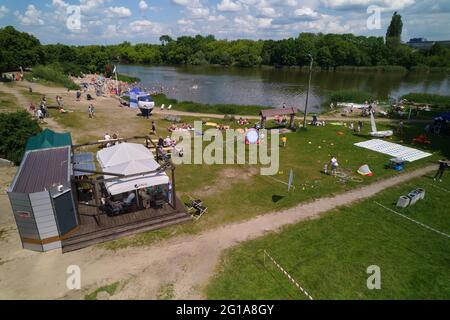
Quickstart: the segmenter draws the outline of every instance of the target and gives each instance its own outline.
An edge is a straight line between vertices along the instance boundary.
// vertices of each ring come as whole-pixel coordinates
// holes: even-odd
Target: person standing
[[[91,104],[89,104],[88,109],[89,118],[94,118],[95,116],[95,110],[93,105]]]
[[[400,121],[399,123],[398,130],[398,134],[402,137],[403,137],[404,129],[404,125],[403,121]]]
[[[442,177],[446,168],[448,168],[448,161],[447,161],[444,159],[439,161],[439,167],[437,172],[433,179],[435,182],[438,178],[441,183],[442,181]]]
[[[363,122],[360,120],[359,119],[358,124],[357,131],[360,132],[362,131],[363,126]]]
[[[331,175],[334,177],[336,177],[337,171],[337,169],[339,165],[336,157],[334,156],[333,156],[330,161],[331,171]]]
[[[288,137],[284,136],[281,138],[282,146],[285,147],[286,147],[287,142],[287,138]]]
[[[156,126],[154,121],[152,121],[151,132],[151,134],[156,134]]]

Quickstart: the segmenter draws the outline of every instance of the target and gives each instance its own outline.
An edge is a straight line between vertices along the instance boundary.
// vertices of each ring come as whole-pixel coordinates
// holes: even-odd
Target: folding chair
[[[207,213],[208,208],[205,206],[204,206],[202,201],[197,199],[195,199],[189,196],[190,200],[190,204],[187,207],[189,212],[196,222],[198,220],[202,217],[203,214]],[[196,213],[191,213],[194,212]]]
[[[165,104],[162,104],[160,108],[162,110],[166,109],[165,108]]]
[[[167,109],[167,110],[171,110],[172,109],[172,105],[169,105]]]

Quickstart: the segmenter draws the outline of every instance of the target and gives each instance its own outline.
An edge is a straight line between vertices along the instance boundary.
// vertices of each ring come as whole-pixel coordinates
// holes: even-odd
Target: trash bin
[[[424,199],[425,197],[425,190],[421,188],[419,188],[414,191],[417,193],[418,193],[420,200]]]
[[[410,200],[410,205],[414,205],[419,199],[419,195],[414,191],[412,192],[411,192],[407,195]]]
[[[410,198],[406,196],[400,196],[397,202],[396,206],[402,208],[406,208],[410,203]]]

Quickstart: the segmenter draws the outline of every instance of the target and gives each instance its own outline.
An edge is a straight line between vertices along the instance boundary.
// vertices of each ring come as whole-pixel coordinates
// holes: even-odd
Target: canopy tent
[[[106,182],[105,187],[111,195],[116,195],[131,191],[133,191],[153,186],[166,185],[169,183],[169,178],[163,170],[162,172],[157,172],[129,178],[118,178],[116,181]],[[135,160],[131,161],[107,168],[107,172],[126,175],[137,174],[156,170],[161,166],[153,159],[146,159],[144,160]],[[105,176],[106,179],[115,177],[109,176]]]
[[[293,107],[287,107],[289,108],[272,109],[274,108],[270,109],[263,110],[260,112],[261,120],[261,124],[264,128],[265,121],[269,118],[272,117],[289,115],[290,116],[289,127],[292,128],[294,124],[294,119],[296,112],[297,114],[297,109]]]
[[[29,138],[26,145],[26,151],[45,149],[51,148],[55,148],[67,146],[71,146],[72,144],[71,133],[57,133],[49,129],[44,129],[40,134]]]
[[[103,149],[97,153],[97,159],[103,169],[115,166],[132,161],[147,160],[153,160],[154,158],[152,153],[144,146],[140,144],[128,143],[123,143],[116,145]],[[109,169],[104,171],[110,171]]]
[[[153,155],[144,145],[129,143],[122,143],[102,150],[97,153],[97,158],[102,168],[105,172],[124,175],[126,176],[149,172],[157,170],[161,166],[154,159]],[[166,173],[163,171],[138,176],[118,178],[113,181],[105,182],[105,187],[111,195],[117,195],[123,193],[153,186],[163,185],[169,183],[169,179]],[[115,178],[117,177],[109,175],[104,177],[107,179]]]

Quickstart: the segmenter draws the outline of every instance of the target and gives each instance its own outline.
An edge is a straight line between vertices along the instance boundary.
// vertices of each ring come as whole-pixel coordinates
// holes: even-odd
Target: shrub
[[[41,65],[34,67],[31,76],[38,79],[55,83],[64,86],[65,88],[75,90],[80,88],[64,73],[64,69],[60,65],[56,64],[50,65]]]
[[[18,112],[8,113],[0,113],[0,135],[3,139],[0,139],[0,157],[8,159],[16,164],[20,164],[24,154],[26,145],[28,138],[41,132],[41,129],[36,121],[31,116],[27,111],[19,111]]]
[[[436,107],[444,109],[450,108],[450,96],[446,96],[434,94],[418,93],[411,93],[404,95],[400,99],[405,99],[412,102],[418,103],[429,104]]]
[[[366,92],[360,91],[355,91],[343,90],[341,91],[335,91],[331,92],[328,96],[328,104],[332,102],[334,103],[339,102],[345,102],[364,103],[365,101],[369,101],[375,98],[370,94]]]

